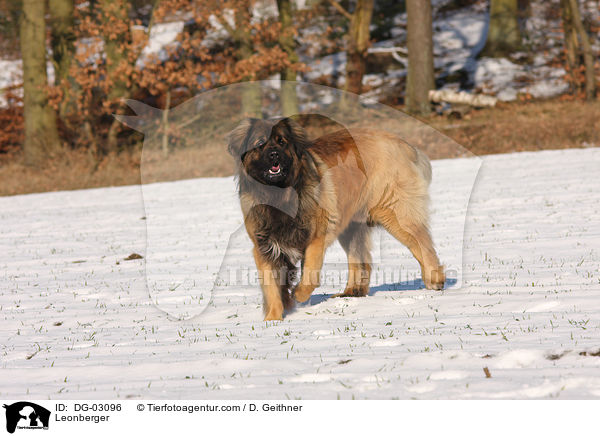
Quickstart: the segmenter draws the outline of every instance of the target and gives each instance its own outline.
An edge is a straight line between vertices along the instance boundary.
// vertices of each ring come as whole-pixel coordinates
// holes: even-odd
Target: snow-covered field
[[[419,282],[384,283],[386,278],[374,277],[371,296],[361,299],[326,299],[343,285],[328,284],[317,290],[309,305],[300,307],[282,322],[262,322],[260,290],[252,283],[223,284],[216,288],[205,312],[188,320],[176,320],[164,311],[172,302],[149,297],[145,276],[145,260],[122,260],[132,253],[146,254],[146,212],[139,186],[39,194],[0,198],[0,398],[38,399],[129,398],[259,399],[444,398],[600,398],[600,180],[598,176],[600,148],[486,156],[473,189],[464,229],[463,285],[441,292],[421,290]],[[218,232],[229,238],[226,224],[241,218],[232,179],[225,178],[163,183],[154,188],[173,199],[173,223],[183,222],[180,193],[207,192],[206,207],[198,212],[206,218],[186,235],[187,243],[165,247],[173,257],[171,271],[185,270],[189,262],[208,265],[216,259],[209,247],[190,258],[185,246],[204,244],[206,232]],[[460,240],[449,239],[447,232],[456,222],[452,193],[464,188],[462,174],[473,166],[470,158],[434,162],[433,231],[443,261],[450,265],[460,254]],[[227,261],[249,274],[254,270],[247,239],[229,251]],[[399,244],[395,246],[399,265],[416,271],[416,263]],[[340,254],[336,246],[329,255],[334,259]],[[188,304],[207,305],[190,297]]]

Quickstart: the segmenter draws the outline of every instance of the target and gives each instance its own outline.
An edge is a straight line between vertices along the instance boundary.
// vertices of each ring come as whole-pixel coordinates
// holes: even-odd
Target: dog
[[[263,294],[265,320],[281,320],[285,311],[293,308],[295,301],[305,302],[320,284],[319,279],[326,249],[337,239],[347,254],[349,271],[348,282],[344,291],[333,296],[360,297],[368,295],[371,268],[370,233],[373,226],[382,226],[410,250],[421,266],[422,278],[427,289],[443,290],[445,275],[434,248],[428,225],[428,189],[432,173],[430,162],[425,154],[391,134],[369,129],[348,130],[343,128],[310,141],[302,127],[291,118],[263,119],[250,118],[242,121],[228,136],[228,150],[235,160],[239,196],[246,229],[253,244],[253,253]],[[297,265],[300,261],[301,267],[299,279]]]

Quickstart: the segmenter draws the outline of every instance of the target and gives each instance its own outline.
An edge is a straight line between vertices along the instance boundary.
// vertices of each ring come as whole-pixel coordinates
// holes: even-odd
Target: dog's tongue
[[[280,167],[280,166],[278,163],[275,167],[275,165],[271,167],[271,171],[274,172],[275,172],[279,171]]]

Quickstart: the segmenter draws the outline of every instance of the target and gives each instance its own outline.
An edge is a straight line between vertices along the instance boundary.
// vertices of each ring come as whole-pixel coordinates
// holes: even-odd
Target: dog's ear
[[[288,131],[292,139],[292,142],[298,152],[303,152],[309,147],[310,143],[307,136],[306,132],[303,127],[294,120],[288,117],[280,120],[279,123],[283,124]]]
[[[250,118],[242,120],[229,134],[228,137],[228,152],[233,156],[238,158],[241,154],[241,150],[253,125],[255,119]]]

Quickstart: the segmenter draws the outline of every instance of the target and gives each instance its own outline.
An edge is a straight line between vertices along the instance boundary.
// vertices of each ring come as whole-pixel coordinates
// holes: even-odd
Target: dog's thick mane
[[[309,151],[311,144],[300,127],[292,122],[287,125],[289,129],[290,145],[294,147],[296,156],[297,176],[291,186],[284,188],[265,184],[253,178],[246,170],[240,158],[237,163],[237,178],[238,190],[246,223],[250,223],[256,244],[262,255],[279,265],[293,270],[300,258],[314,230],[315,214],[319,209],[321,190],[321,180],[319,173],[320,158]],[[244,123],[242,130],[237,129],[234,134],[239,142],[239,150],[243,150],[247,145],[243,143],[250,135],[254,123]],[[299,144],[293,143],[300,140]]]
[[[302,128],[296,123],[288,119],[269,120],[275,122],[285,122],[291,133],[294,147],[300,166],[297,178],[292,186],[285,188],[263,184],[250,176],[245,170],[239,158],[236,162],[237,168],[236,177],[239,196],[251,201],[253,206],[268,205],[279,209],[292,216],[300,215],[308,210],[313,210],[318,203],[320,178],[318,168],[319,164],[309,150],[313,143],[308,140]],[[229,137],[230,144],[236,144],[238,154],[245,147],[245,143],[256,121],[255,119],[249,119],[244,121],[235,129],[231,133]],[[235,154],[236,150],[232,150],[230,145],[230,152]]]
[[[281,188],[264,184],[254,179],[244,171],[243,165],[239,169],[237,175],[238,192],[241,198],[250,202],[253,208],[263,205],[278,209],[293,218],[301,220],[306,213],[314,210],[318,206],[320,190],[320,181],[319,172],[317,168],[318,164],[312,154],[305,149],[299,157],[299,162],[302,168],[294,185],[286,188]]]

